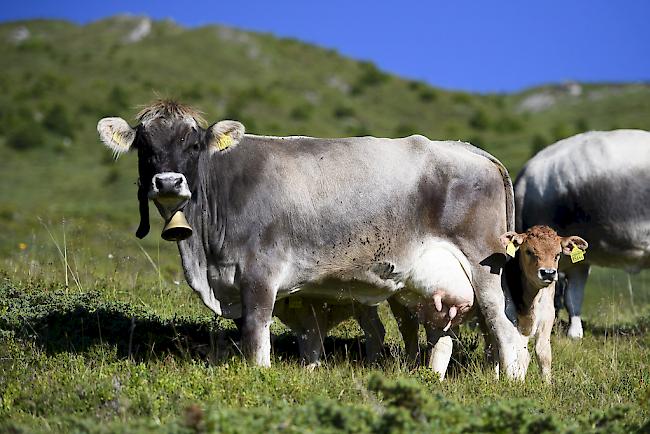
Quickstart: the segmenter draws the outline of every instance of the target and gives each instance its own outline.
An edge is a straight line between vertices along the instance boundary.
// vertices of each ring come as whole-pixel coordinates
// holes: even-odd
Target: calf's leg
[[[543,327],[536,339],[535,346],[536,357],[540,370],[542,378],[546,383],[550,383],[552,379],[551,372],[552,355],[551,348],[550,339],[552,327],[552,319],[550,327]]]

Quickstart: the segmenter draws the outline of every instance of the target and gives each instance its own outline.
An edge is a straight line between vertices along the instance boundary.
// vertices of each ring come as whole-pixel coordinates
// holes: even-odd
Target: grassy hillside
[[[525,385],[495,384],[480,362],[482,345],[471,330],[459,341],[451,380],[440,387],[427,371],[410,372],[399,360],[399,340],[395,324],[386,310],[389,359],[377,367],[357,363],[360,331],[351,321],[336,329],[328,342],[332,355],[324,368],[308,375],[295,362],[295,343],[281,324],[275,324],[274,362],[279,366],[267,371],[247,367],[237,356],[229,321],[215,321],[184,282],[175,245],[159,239],[156,214],[152,213],[152,233],[143,241],[137,240],[136,158],[126,154],[116,163],[99,142],[95,128],[98,118],[113,115],[133,119],[138,107],[158,95],[176,97],[205,111],[207,120],[240,119],[250,133],[331,136],[369,135],[397,137],[419,132],[433,139],[462,139],[494,153],[515,174],[534,152],[561,138],[589,129],[635,128],[650,129],[650,86],[643,84],[562,84],[530,89],[520,93],[479,95],[443,90],[388,74],[372,65],[293,40],[217,26],[185,29],[169,21],[152,22],[140,17],[119,16],[82,26],[60,21],[35,21],[0,24],[0,324],[0,431],[8,425],[40,431],[90,432],[156,431],[164,421],[173,433],[227,426],[233,432],[318,429],[381,430],[495,431],[510,430],[498,421],[511,420],[533,430],[629,430],[646,420],[650,358],[647,330],[650,307],[649,273],[632,277],[632,304],[624,273],[600,269],[591,274],[586,303],[587,337],[580,345],[555,337],[557,380],[553,386],[542,385],[532,365],[531,381]],[[232,417],[246,419],[240,427],[223,424]],[[421,398],[424,393],[441,392],[440,397]],[[386,383],[374,376],[378,371],[391,380]],[[407,376],[417,384],[402,383]]]

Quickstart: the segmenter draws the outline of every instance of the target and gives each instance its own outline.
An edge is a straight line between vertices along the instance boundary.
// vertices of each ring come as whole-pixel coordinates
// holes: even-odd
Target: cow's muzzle
[[[186,239],[192,235],[192,229],[181,210],[192,196],[186,179],[184,175],[180,173],[170,172],[156,173],[152,178],[152,184],[149,196],[155,203],[161,215],[165,220],[165,225],[161,234],[162,238],[168,241],[180,241]]]
[[[152,178],[151,190],[148,197],[166,208],[180,207],[180,205],[190,199],[191,193],[186,179],[184,175],[180,173],[170,172],[156,173]]]
[[[182,211],[176,211],[166,224],[162,231],[161,236],[165,241],[181,241],[190,237],[193,231],[191,227],[188,223]]]

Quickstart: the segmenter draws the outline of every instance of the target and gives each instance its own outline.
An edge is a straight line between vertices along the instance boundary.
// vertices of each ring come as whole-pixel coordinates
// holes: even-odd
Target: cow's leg
[[[374,362],[378,359],[383,349],[385,334],[385,330],[383,324],[379,318],[377,306],[368,306],[355,302],[354,309],[355,316],[361,327],[364,332],[365,339],[366,353],[367,360],[370,362]]]
[[[479,310],[477,313],[479,323],[479,327],[482,335],[485,341],[485,361],[487,362],[488,366],[492,366],[495,372],[495,377],[498,381],[499,377],[499,358],[496,341],[495,342],[494,336],[490,333],[488,328],[482,315]]]
[[[583,331],[581,317],[581,309],[583,301],[586,282],[589,274],[590,265],[586,263],[581,263],[575,265],[566,271],[567,285],[565,289],[564,301],[570,318],[570,325],[567,333],[570,338],[579,339],[583,337]]]
[[[242,279],[241,285],[242,311],[243,316],[242,337],[242,351],[247,360],[258,366],[270,367],[271,363],[270,354],[271,354],[270,331],[276,292],[264,279],[252,279]]]
[[[312,369],[319,364],[322,346],[321,323],[325,323],[321,315],[328,315],[325,313],[320,313],[305,299],[294,295],[288,299],[284,299],[276,302],[274,313],[284,324],[290,328],[297,338],[299,348],[300,360]]]
[[[321,309],[318,304],[310,303],[306,303],[300,319],[302,323],[302,330],[298,337],[300,352],[303,362],[310,370],[321,364],[320,363],[323,347],[323,342],[328,332],[328,311]]]
[[[428,361],[427,363],[428,367],[439,374],[440,381],[444,380],[452,353],[453,347],[453,342],[449,332],[446,332],[440,329],[425,325],[426,335],[427,333]]]
[[[419,323],[417,314],[411,312],[409,308],[400,303],[394,296],[388,299],[391,310],[395,318],[404,342],[407,359],[410,364],[416,364],[419,359],[419,354],[420,350],[419,345]]]
[[[481,312],[484,318],[488,331],[494,340],[499,357],[499,368],[510,378],[524,380],[530,358],[527,348],[527,342],[506,315],[504,291],[501,286],[501,278],[499,274],[495,274],[490,271],[490,267],[480,266],[473,268],[473,281],[476,298]]]

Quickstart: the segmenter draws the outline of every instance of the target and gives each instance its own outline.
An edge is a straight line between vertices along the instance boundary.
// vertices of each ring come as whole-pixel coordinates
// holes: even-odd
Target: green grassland
[[[596,268],[589,281],[585,305],[586,337],[578,344],[565,338],[559,326],[553,338],[555,380],[551,386],[542,383],[533,361],[526,383],[496,382],[483,362],[483,343],[474,329],[462,327],[448,380],[441,384],[427,369],[412,370],[403,362],[396,324],[384,305],[380,311],[387,327],[386,356],[376,366],[363,363],[360,329],[352,320],[335,329],[325,341],[327,355],[323,366],[309,373],[296,361],[297,343],[279,321],[273,327],[273,369],[253,368],[241,360],[232,322],[214,318],[184,282],[175,246],[158,238],[154,213],[152,235],[137,241],[136,157],[128,154],[115,163],[96,138],[96,120],[113,114],[132,120],[138,106],[159,95],[176,97],[203,110],[208,120],[239,119],[252,133],[326,136],[371,135],[396,137],[418,132],[431,138],[469,140],[499,157],[514,175],[533,153],[556,140],[589,129],[638,128],[650,130],[650,87],[646,84],[580,84],[580,92],[572,94],[570,85],[548,85],[514,94],[474,94],[445,90],[385,73],[370,63],[345,58],[336,52],[292,40],[217,26],[184,29],[169,21],[153,22],[150,35],[134,43],[125,39],[141,19],[136,17],[116,17],[82,26],[56,20],[0,24],[0,432],[202,432],[370,432],[624,432],[649,430],[650,408],[650,272],[631,276],[631,294],[625,272]],[[17,38],[26,27],[28,38]]]

